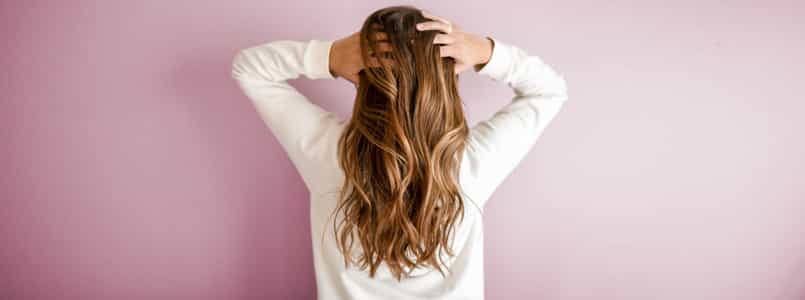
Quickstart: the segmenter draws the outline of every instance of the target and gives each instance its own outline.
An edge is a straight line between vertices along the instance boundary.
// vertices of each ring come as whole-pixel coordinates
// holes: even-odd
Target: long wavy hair
[[[365,21],[360,32],[362,58],[366,66],[370,65],[370,58],[381,52],[387,60],[379,60],[380,64],[361,70],[353,112],[338,142],[339,163],[345,176],[335,213],[343,217],[333,219],[336,241],[344,257],[346,266],[355,263],[374,277],[379,265],[385,263],[397,281],[417,268],[430,266],[445,276],[447,266],[439,252],[455,256],[451,247],[452,233],[464,217],[464,204],[459,182],[459,166],[469,132],[457,86],[458,77],[454,69],[455,59],[440,56],[439,45],[432,44],[437,31],[418,31],[414,25],[427,20],[419,9],[409,6],[392,6],[375,11]],[[385,51],[378,47],[377,32],[384,32],[393,50]],[[352,247],[355,242],[361,246],[363,252],[357,257],[353,256]]]

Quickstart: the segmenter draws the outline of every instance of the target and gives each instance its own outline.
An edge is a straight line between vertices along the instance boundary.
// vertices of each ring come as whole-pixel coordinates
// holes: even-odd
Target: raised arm
[[[512,99],[490,117],[480,122],[471,128],[468,152],[470,158],[468,172],[470,185],[474,188],[475,200],[482,207],[494,191],[528,153],[544,130],[557,114],[568,97],[566,84],[564,78],[537,56],[527,54],[524,50],[491,37],[493,44],[491,58],[478,72],[511,87],[515,95]]]
[[[323,157],[327,152],[321,149],[325,143],[325,139],[330,138],[340,123],[336,115],[311,102],[286,81],[303,76],[312,79],[335,79],[329,68],[329,57],[332,41],[328,40],[314,40],[305,41],[278,40],[240,50],[235,56],[232,65],[232,77],[236,79],[241,89],[251,100],[261,118],[274,134],[300,173],[308,187],[311,188],[311,180],[317,173],[317,161],[327,161]]]

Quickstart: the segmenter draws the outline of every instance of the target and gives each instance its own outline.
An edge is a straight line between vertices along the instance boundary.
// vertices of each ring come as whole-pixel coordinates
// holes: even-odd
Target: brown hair
[[[375,37],[378,32],[385,32],[392,49],[382,54],[392,62],[380,60],[381,66],[364,68],[361,72],[353,111],[338,142],[339,163],[345,176],[335,213],[341,215],[340,223],[335,218],[333,223],[338,246],[344,256],[345,264],[356,263],[373,277],[381,263],[385,263],[397,280],[419,267],[433,267],[445,277],[444,262],[439,252],[443,250],[447,255],[454,256],[450,244],[452,231],[464,216],[464,205],[459,182],[459,165],[469,132],[457,88],[458,77],[454,70],[455,61],[448,57],[440,58],[439,45],[432,44],[437,31],[417,31],[415,24],[429,20],[418,9],[410,6],[392,6],[375,11],[365,21],[360,32],[361,54],[366,66],[370,65],[370,58],[381,52]],[[356,241],[364,251],[356,260],[352,255],[351,247]]]

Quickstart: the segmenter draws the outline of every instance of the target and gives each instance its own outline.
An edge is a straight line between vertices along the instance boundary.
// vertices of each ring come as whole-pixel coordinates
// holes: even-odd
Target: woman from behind
[[[568,98],[564,79],[538,57],[498,39],[467,33],[450,21],[410,6],[392,6],[375,11],[364,22],[359,32],[334,41],[275,41],[242,50],[233,63],[233,75],[285,149],[311,192],[311,217],[315,274],[319,299],[482,299],[484,295],[482,210],[491,194],[526,155]],[[467,123],[458,89],[458,74],[470,69],[510,87],[515,95],[491,116],[470,127]],[[314,79],[345,78],[358,88],[352,114],[349,120],[339,121],[333,114],[312,103],[285,81],[302,75]]]

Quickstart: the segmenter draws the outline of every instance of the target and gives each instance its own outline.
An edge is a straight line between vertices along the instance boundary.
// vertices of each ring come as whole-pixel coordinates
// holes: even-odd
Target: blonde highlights
[[[432,267],[445,276],[446,266],[439,253],[442,249],[449,256],[455,255],[451,245],[451,235],[457,225],[464,217],[464,204],[459,182],[459,166],[469,132],[458,91],[453,58],[440,57],[439,46],[432,43],[437,31],[417,31],[414,25],[427,20],[418,9],[408,6],[393,6],[376,11],[365,20],[360,33],[362,57],[367,67],[380,51],[375,33],[385,32],[393,49],[384,53],[379,67],[368,67],[361,71],[353,112],[338,142],[339,164],[345,176],[335,213],[342,218],[333,219],[336,242],[343,255],[347,266],[354,263],[374,276],[380,265],[384,262],[397,280],[419,267]],[[361,247],[362,254],[354,258],[352,248],[355,243]]]

